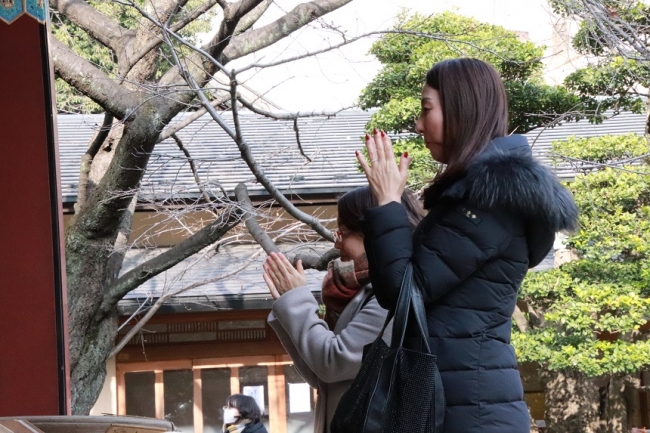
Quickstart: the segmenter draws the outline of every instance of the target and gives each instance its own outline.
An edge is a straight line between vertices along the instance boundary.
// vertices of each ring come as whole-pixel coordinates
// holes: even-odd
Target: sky
[[[271,47],[249,56],[229,63],[229,67],[239,68],[250,63],[267,63],[321,49],[342,39],[335,32],[323,28],[321,21],[333,25],[351,37],[373,31],[391,28],[397,14],[404,9],[426,15],[449,10],[516,31],[527,32],[530,40],[536,43],[551,46],[558,46],[558,33],[553,31],[558,27],[558,18],[552,15],[546,0],[355,0],[324,17],[320,22],[316,22]],[[363,89],[376,75],[382,65],[368,53],[373,40],[366,38],[339,49],[314,57],[283,65],[244,72],[238,79],[283,109],[289,111],[331,111],[354,105]],[[556,53],[564,50],[556,48],[554,56],[549,53],[547,72],[551,82],[559,82],[573,67],[569,61]],[[276,0],[262,19],[269,22],[302,2],[298,0]]]

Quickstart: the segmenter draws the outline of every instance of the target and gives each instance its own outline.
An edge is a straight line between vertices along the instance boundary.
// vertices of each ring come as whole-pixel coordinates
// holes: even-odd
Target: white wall
[[[116,368],[115,357],[111,357],[107,362],[107,373],[103,388],[97,401],[91,411],[89,415],[117,414],[117,398],[116,375]]]

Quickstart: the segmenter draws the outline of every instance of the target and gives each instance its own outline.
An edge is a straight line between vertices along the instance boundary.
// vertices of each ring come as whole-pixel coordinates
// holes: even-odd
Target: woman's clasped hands
[[[395,163],[392,143],[389,137],[383,130],[379,131],[375,128],[372,135],[366,134],[365,142],[370,161],[367,161],[364,155],[360,151],[355,152],[357,158],[366,175],[373,194],[379,206],[386,204],[392,201],[400,203],[402,194],[405,188],[408,175],[408,170],[411,160],[408,156],[408,152],[404,152],[400,158],[399,165]]]
[[[306,284],[306,279],[301,259],[299,259],[295,268],[282,253],[277,253],[273,252],[268,257],[263,265],[264,273],[263,278],[267,285],[273,298],[277,299],[283,294],[295,288],[305,286]]]

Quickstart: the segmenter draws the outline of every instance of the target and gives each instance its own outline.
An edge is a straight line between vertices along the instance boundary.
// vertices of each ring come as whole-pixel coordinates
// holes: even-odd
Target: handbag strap
[[[411,268],[411,278],[410,282],[411,286],[411,303],[417,324],[423,343],[426,353],[432,353],[429,343],[428,336],[428,329],[426,315],[422,293],[415,281],[412,269],[412,264],[409,263],[408,268]]]
[[[394,314],[393,329],[391,347],[395,348],[403,346],[411,307],[416,324],[423,342],[426,353],[432,353],[428,341],[428,335],[426,323],[426,315],[422,295],[414,280],[413,271],[413,266],[410,261],[405,269],[399,295]]]

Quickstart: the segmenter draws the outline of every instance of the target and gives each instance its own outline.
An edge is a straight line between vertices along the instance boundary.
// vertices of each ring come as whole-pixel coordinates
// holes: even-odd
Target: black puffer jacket
[[[558,182],[553,174],[534,159],[524,136],[509,136],[491,141],[483,152],[474,159],[463,177],[440,189],[428,214],[412,234],[403,205],[395,202],[370,210],[364,219],[365,247],[369,259],[371,280],[380,305],[388,310],[395,305],[405,267],[410,260],[413,264],[415,278],[423,292],[427,314],[429,339],[438,361],[446,396],[445,433],[526,433],[530,431],[528,414],[514,350],[510,344],[512,315],[520,285],[529,268],[540,263],[552,246],[555,232],[573,230],[577,223],[577,210],[570,194]]]

